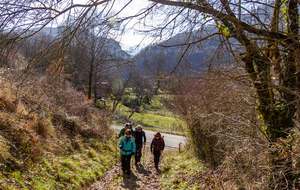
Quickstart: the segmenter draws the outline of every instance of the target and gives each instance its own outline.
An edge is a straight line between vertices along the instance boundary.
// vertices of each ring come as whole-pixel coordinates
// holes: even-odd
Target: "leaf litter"
[[[154,159],[153,155],[149,152],[149,146],[146,146],[146,150],[142,152],[146,155],[142,155],[141,162],[136,165],[134,163],[134,156],[132,157],[131,164],[131,173],[129,177],[125,176],[121,170],[121,163],[120,161],[102,176],[99,181],[91,185],[87,190],[97,190],[110,189],[119,190],[130,189],[128,190],[137,189],[144,189],[142,190],[153,189],[160,190],[163,188],[159,185],[160,175],[162,172],[160,167],[163,160],[164,155],[169,153],[171,151],[165,150],[161,156],[159,165],[159,169],[157,172],[154,166]]]

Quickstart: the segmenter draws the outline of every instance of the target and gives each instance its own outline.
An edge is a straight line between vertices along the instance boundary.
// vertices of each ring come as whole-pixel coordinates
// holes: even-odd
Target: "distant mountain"
[[[45,35],[53,37],[51,38],[55,38],[59,35],[59,31],[60,31],[58,27],[53,27],[55,28],[51,27],[45,27],[40,31]]]
[[[123,51],[119,43],[115,40],[111,38],[108,39],[104,41],[106,42],[105,46],[108,47],[109,51],[117,57],[127,60],[131,59],[131,56],[125,51]],[[61,34],[63,31],[63,27],[46,27],[41,30],[41,34],[45,35],[54,39],[59,38]]]
[[[217,32],[218,30],[215,26],[211,25],[212,26],[207,26],[200,32],[190,34],[182,33],[176,35],[168,40],[155,45],[151,45],[145,48],[138,54],[134,58],[136,64],[144,74],[149,74],[156,69],[164,70],[166,73],[171,71],[178,63],[181,58],[180,65],[177,67],[179,71],[183,71],[190,74],[204,70],[210,67],[214,67],[218,65],[221,61],[225,61],[229,59],[229,55],[222,53],[223,48],[218,48],[221,44],[219,37],[216,35],[209,38],[200,42],[190,45],[186,52],[188,45],[182,45],[185,44],[199,41],[208,35]]]

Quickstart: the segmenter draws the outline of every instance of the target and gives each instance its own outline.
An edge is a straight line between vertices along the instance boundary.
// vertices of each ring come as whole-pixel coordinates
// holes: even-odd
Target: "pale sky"
[[[120,38],[116,40],[120,40],[120,44],[123,50],[133,55],[137,53],[137,52],[151,43],[153,39],[152,40],[149,36],[148,38],[143,40],[144,36],[144,35],[137,34],[134,30],[127,30],[126,33]],[[139,12],[140,9],[146,8],[149,4],[150,3],[146,0],[134,0],[119,14],[118,18],[134,15]],[[129,2],[129,0],[117,0],[114,6],[116,11],[122,9],[125,4]],[[74,3],[77,3],[84,4],[88,1],[86,0],[74,0]],[[137,20],[132,20],[128,25],[128,27],[131,27],[136,21]],[[135,48],[138,44],[140,44],[139,48],[135,50],[130,52],[131,48]]]
[[[143,40],[144,36],[145,35],[138,34],[133,30],[128,30],[122,37],[120,43],[122,49],[126,51],[130,51],[130,48],[134,48],[135,47],[141,43],[139,49],[135,50],[130,54],[134,54],[144,47],[145,47],[150,44],[153,39],[149,37]],[[134,0],[120,13],[119,17],[124,17],[126,16],[135,15],[139,10],[144,9],[150,4],[147,0]],[[128,0],[119,0],[120,4],[115,8],[119,9],[122,8]],[[133,25],[136,20],[132,20],[128,25],[129,27]],[[140,29],[142,28],[138,28],[136,29]]]

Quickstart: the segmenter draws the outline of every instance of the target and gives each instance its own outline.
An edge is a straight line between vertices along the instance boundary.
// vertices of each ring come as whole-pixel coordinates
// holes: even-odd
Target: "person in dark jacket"
[[[157,132],[153,135],[155,136],[152,141],[150,147],[151,151],[151,155],[152,154],[154,155],[154,159],[155,165],[156,170],[158,170],[158,166],[159,160],[161,154],[164,149],[165,145],[164,140],[161,136],[160,132]]]
[[[129,127],[132,131],[133,133],[132,123],[128,123]]]
[[[125,133],[125,136],[122,137],[119,143],[119,147],[121,150],[121,157],[122,167],[123,173],[125,173],[128,175],[130,175],[130,164],[131,156],[135,153],[136,149],[135,142],[134,138],[131,136],[132,132],[130,129],[127,129]]]
[[[139,125],[135,128],[134,135],[134,136],[136,144],[136,150],[135,159],[135,163],[136,165],[139,161],[140,162],[142,155],[142,153],[143,143],[145,146],[146,142],[146,138],[145,133],[142,129],[142,127],[143,126]]]

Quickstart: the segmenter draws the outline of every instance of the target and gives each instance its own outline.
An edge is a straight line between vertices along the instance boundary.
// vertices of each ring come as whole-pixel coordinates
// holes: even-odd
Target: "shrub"
[[[151,105],[150,104],[150,99],[148,95],[146,95],[144,96],[142,102],[143,100],[143,103]]]
[[[174,96],[173,103],[176,106],[174,112],[180,112],[183,119],[186,121],[188,128],[187,134],[189,137],[196,156],[208,166],[217,171],[222,171],[226,170],[226,176],[234,181],[242,187],[249,189],[254,188],[255,184],[264,185],[267,174],[266,160],[267,150],[267,141],[259,126],[263,124],[257,117],[254,106],[250,102],[255,102],[254,93],[251,88],[237,82],[230,80],[228,77],[208,78],[203,77],[188,79],[178,87],[178,95]]]
[[[103,110],[104,108],[104,103],[99,100],[97,100],[95,104],[95,105],[98,109]]]
[[[127,107],[132,108],[134,108],[140,106],[140,104],[136,96],[131,96],[127,95],[123,97],[122,100],[122,104]]]

